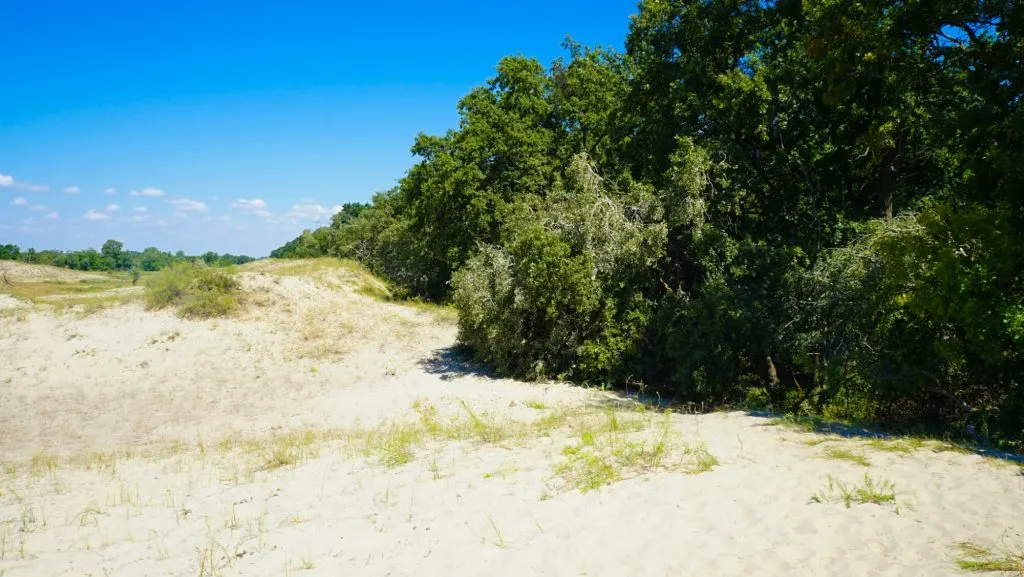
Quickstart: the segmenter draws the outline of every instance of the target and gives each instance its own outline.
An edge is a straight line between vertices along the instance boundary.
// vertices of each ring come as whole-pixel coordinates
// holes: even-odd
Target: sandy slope
[[[429,441],[415,447],[411,462],[389,468],[379,451],[355,452],[352,447],[389,439],[394,429],[366,430],[383,421],[415,422],[414,403],[455,419],[465,405],[496,423],[527,422],[569,408],[605,403],[609,397],[562,385],[517,383],[473,373],[450,356],[455,327],[427,312],[381,303],[354,293],[344,270],[313,278],[275,275],[274,264],[259,264],[242,275],[255,303],[238,318],[193,323],[131,304],[87,315],[35,313],[0,318],[0,479],[0,575],[688,575],[956,575],[952,545],[969,540],[997,549],[1024,549],[1024,480],[1016,467],[974,455],[930,450],[884,451],[861,440],[828,439],[779,427],[742,413],[670,416],[674,447],[693,447],[702,440],[721,465],[697,475],[669,466],[582,494],[556,473],[567,460],[562,447],[578,444],[578,423],[513,441]],[[896,504],[812,503],[831,477],[850,483],[862,482],[865,474],[895,483]],[[310,433],[293,462],[275,463],[275,443],[298,430]],[[821,458],[831,446],[865,455],[871,466]]]

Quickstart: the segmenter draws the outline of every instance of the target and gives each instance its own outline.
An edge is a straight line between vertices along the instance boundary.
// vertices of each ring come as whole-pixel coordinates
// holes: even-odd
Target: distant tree
[[[0,260],[16,260],[19,256],[20,252],[20,248],[16,245],[10,244],[5,245],[0,245]]]
[[[123,243],[116,240],[110,239],[105,242],[100,250],[103,256],[108,258],[113,261],[117,261],[123,250]]]

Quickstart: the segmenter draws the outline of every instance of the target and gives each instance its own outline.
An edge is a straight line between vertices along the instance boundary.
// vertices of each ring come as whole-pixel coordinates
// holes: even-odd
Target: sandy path
[[[5,575],[652,575],[956,575],[952,545],[967,540],[995,548],[1024,549],[1024,480],[1016,467],[973,455],[924,449],[903,453],[874,449],[861,440],[823,440],[820,435],[792,431],[741,413],[670,416],[670,431],[681,447],[703,442],[721,464],[707,472],[655,471],[584,493],[559,481],[564,447],[580,443],[566,427],[515,442],[434,441],[415,446],[411,462],[388,468],[377,455],[353,453],[343,435],[305,445],[300,459],[276,468],[265,465],[274,448],[246,446],[294,431],[352,431],[387,420],[414,420],[413,403],[435,405],[443,415],[457,415],[462,401],[480,413],[529,420],[608,398],[576,388],[492,379],[454,366],[446,351],[454,342],[454,328],[425,313],[379,302],[303,278],[248,274],[245,281],[263,304],[237,319],[191,323],[130,304],[79,318],[72,314],[0,318],[0,458],[7,464],[0,472],[0,574]],[[826,488],[829,476],[855,485],[866,475],[895,483],[895,504],[814,503],[810,497]],[[822,458],[828,447],[842,447],[868,458],[870,466]],[[180,444],[159,454],[137,455],[175,441]],[[135,457],[109,453],[134,447]]]

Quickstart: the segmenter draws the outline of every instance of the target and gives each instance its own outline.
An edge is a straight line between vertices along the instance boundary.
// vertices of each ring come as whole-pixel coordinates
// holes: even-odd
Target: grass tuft
[[[848,484],[829,475],[827,488],[817,493],[811,497],[811,501],[817,503],[843,503],[847,509],[854,504],[896,504],[895,483],[885,479],[874,480],[866,473],[862,484]]]
[[[562,479],[565,488],[575,489],[585,492],[597,489],[605,485],[658,470],[677,470],[692,474],[708,472],[720,463],[703,444],[692,446],[677,443],[672,434],[670,414],[666,412],[657,427],[653,426],[653,415],[642,412],[620,413],[605,409],[596,420],[592,416],[583,418],[581,423],[572,425],[577,431],[578,441],[563,448],[563,461],[556,466],[555,474]]]
[[[832,460],[844,460],[862,466],[867,467],[871,465],[870,461],[862,454],[842,447],[831,446],[825,448],[822,454],[823,457]]]
[[[1024,552],[1010,553],[996,553],[989,549],[970,542],[961,542],[956,545],[960,553],[953,561],[962,571],[977,572],[1006,572],[1017,573],[1024,577]]]

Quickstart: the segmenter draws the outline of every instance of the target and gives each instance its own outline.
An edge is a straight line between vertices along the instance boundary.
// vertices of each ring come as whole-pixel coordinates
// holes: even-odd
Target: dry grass
[[[11,474],[23,470],[38,478],[53,475],[63,466],[116,473],[121,462],[134,458],[168,458],[177,455],[206,459],[212,449],[222,466],[221,478],[236,484],[250,482],[256,474],[300,465],[319,456],[326,446],[350,455],[365,458],[389,469],[405,466],[433,447],[454,442],[475,445],[519,446],[541,437],[559,436],[568,440],[553,471],[559,490],[589,491],[611,483],[660,470],[694,474],[709,471],[720,463],[702,444],[687,444],[672,430],[671,414],[648,412],[641,407],[635,410],[617,410],[592,406],[549,410],[538,419],[518,420],[505,415],[476,411],[464,402],[456,414],[443,415],[436,406],[421,401],[412,405],[417,417],[413,420],[390,422],[367,428],[301,430],[258,438],[232,435],[213,443],[175,443],[159,447],[108,452],[91,451],[60,457],[40,453],[23,463],[6,463],[3,468]],[[493,474],[500,476],[511,475],[515,469],[506,467]],[[431,467],[434,478],[442,478],[439,468],[434,460]]]
[[[959,555],[953,560],[961,571],[978,572],[996,572],[1015,573],[1022,577],[1024,577],[1024,551],[997,553],[990,549],[971,542],[961,542],[957,544]]]
[[[354,293],[377,301],[396,304],[430,316],[436,322],[450,324],[457,321],[457,312],[451,307],[429,303],[414,299],[398,298],[386,282],[375,276],[359,263],[352,260],[329,257],[322,258],[290,260],[266,259],[245,265],[239,270],[270,274],[277,276],[287,276],[309,278],[322,285],[334,289],[349,289]]]
[[[308,308],[302,315],[298,328],[299,342],[294,352],[300,358],[318,360],[337,360],[343,357],[351,347],[356,327],[344,318],[340,318],[332,308],[327,306]]]

